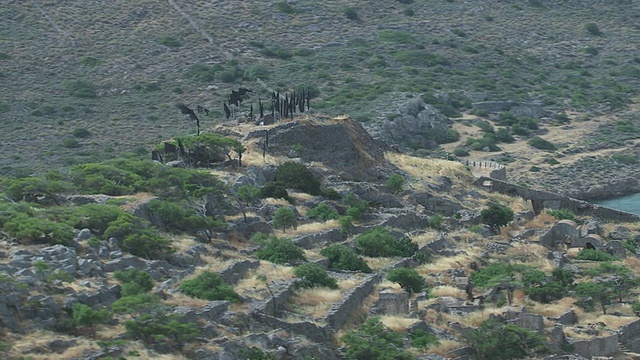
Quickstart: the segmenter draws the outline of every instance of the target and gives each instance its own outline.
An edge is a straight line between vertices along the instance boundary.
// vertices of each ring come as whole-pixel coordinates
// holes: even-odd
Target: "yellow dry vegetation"
[[[51,341],[58,339],[63,340],[76,340],[76,345],[66,350],[61,354],[55,356],[61,359],[82,358],[85,352],[99,350],[99,347],[94,342],[87,338],[70,336],[47,331],[36,331],[16,338],[7,354],[7,359],[17,359],[25,357],[35,360],[48,360],[52,359],[51,354],[49,354],[48,345]],[[33,352],[34,349],[41,349],[42,353]]]
[[[439,344],[432,347],[427,350],[427,353],[439,355],[445,357],[452,351],[465,346],[465,344],[457,341],[443,339],[445,340],[440,340]]]
[[[286,232],[278,231],[279,236],[296,236],[312,234],[333,229],[339,228],[340,226],[337,220],[330,220],[325,222],[315,222],[304,224],[299,225],[296,229],[287,229]]]
[[[317,288],[303,289],[290,299],[290,304],[293,306],[296,313],[307,315],[316,318],[321,318],[325,316],[333,304],[341,300],[342,296],[340,289],[332,289],[321,287],[315,287]]]
[[[393,264],[398,260],[394,258],[382,257],[363,257],[363,258],[367,263],[370,268],[375,271],[378,271],[390,266],[391,265]]]
[[[407,330],[408,327],[415,323],[419,321],[419,319],[413,318],[408,318],[400,316],[388,315],[384,315],[379,318],[380,322],[391,329],[395,331],[399,331],[403,332]]]
[[[493,202],[501,204],[509,207],[515,212],[519,212],[528,210],[532,210],[531,204],[526,200],[521,197],[516,197],[503,194],[495,192],[489,192],[491,193],[486,193],[487,199],[485,203]]]
[[[554,264],[546,257],[548,249],[541,245],[536,243],[513,243],[511,247],[506,251],[505,260],[515,261],[516,262],[535,267],[539,270],[549,273],[555,268]]]
[[[204,307],[211,302],[208,300],[193,298],[181,292],[177,291],[170,294],[166,300],[164,300],[164,303],[171,306],[184,306],[188,307],[197,308]]]
[[[427,230],[427,232],[416,235],[411,237],[411,240],[419,245],[425,245],[430,243],[437,239],[439,235],[439,232],[435,230]]]
[[[422,180],[426,180],[434,176],[446,176],[451,178],[457,185],[466,186],[472,183],[475,179],[472,174],[465,165],[459,162],[439,159],[415,157],[398,153],[386,153],[385,158],[393,163],[414,178]]]
[[[545,212],[543,212],[527,222],[522,226],[526,229],[544,229],[549,227],[557,222],[557,219],[551,215]]]
[[[474,252],[479,251],[470,247],[468,252],[465,248],[465,252],[454,256],[444,257],[437,257],[430,262],[419,266],[415,269],[423,276],[428,276],[435,273],[437,274],[442,273],[450,269],[462,268],[468,273],[468,265],[475,261]]]
[[[437,297],[449,296],[454,297],[461,299],[466,299],[467,296],[465,291],[452,286],[446,285],[439,285],[441,286],[436,286],[432,288],[430,292],[432,296]]]
[[[234,286],[234,290],[240,295],[264,300],[270,296],[267,286],[267,283],[283,280],[286,281],[294,279],[293,268],[264,261],[260,261],[259,267],[254,271],[249,272],[245,277]]]

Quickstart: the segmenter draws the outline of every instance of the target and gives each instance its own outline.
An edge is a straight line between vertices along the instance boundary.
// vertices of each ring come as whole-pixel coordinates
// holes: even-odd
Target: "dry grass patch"
[[[411,240],[419,245],[425,245],[430,243],[434,241],[438,238],[439,234],[439,232],[435,230],[429,230],[425,233],[421,234],[411,237]]]
[[[375,271],[379,271],[388,267],[395,263],[398,260],[394,258],[376,257],[363,257],[363,258],[367,263],[370,268]]]
[[[399,284],[397,283],[392,282],[385,279],[376,285],[376,291],[379,291],[384,289],[388,289],[399,292],[403,292],[403,291]]]
[[[479,327],[484,321],[488,319],[491,314],[496,315],[501,314],[509,310],[514,311],[520,310],[516,307],[504,306],[506,307],[494,308],[487,308],[467,314],[466,316],[450,316],[458,320],[455,320],[465,327]]]
[[[452,286],[446,285],[436,286],[432,288],[430,292],[432,296],[437,297],[449,296],[454,297],[461,299],[466,299],[467,296],[465,291]]]
[[[428,354],[432,354],[439,355],[445,357],[452,351],[465,346],[465,344],[457,341],[449,340],[440,340],[438,344],[434,346],[429,348],[427,351]]]
[[[260,261],[260,266],[256,270],[251,272],[234,286],[234,290],[240,295],[242,296],[255,298],[263,300],[269,298],[270,294],[267,287],[267,282],[282,280],[288,281],[294,278],[293,268],[264,261]]]
[[[194,246],[201,243],[197,242],[193,236],[185,235],[175,235],[171,237],[171,246],[177,251],[175,252],[181,253]]]
[[[168,299],[163,302],[166,304],[172,306],[184,306],[194,308],[199,308],[207,305],[211,302],[208,300],[193,298],[181,292],[177,291],[172,293]]]
[[[295,312],[313,317],[314,318],[321,318],[325,316],[333,304],[341,300],[342,296],[340,289],[318,288],[311,288],[299,291],[297,294],[290,299],[290,304],[293,305]]]
[[[546,304],[535,302],[531,302],[532,306],[528,304],[527,308],[529,312],[542,315],[546,317],[557,317],[567,312],[568,310],[573,309],[577,315],[581,315],[585,313],[574,304],[577,299],[569,297],[565,297],[559,300]]]
[[[391,329],[395,331],[399,331],[403,332],[407,330],[408,327],[415,323],[419,321],[419,319],[402,317],[400,316],[386,315],[379,318],[380,322]]]
[[[73,337],[66,335],[59,334],[47,331],[36,331],[22,336],[13,343],[11,348],[7,354],[7,359],[14,359],[27,358],[35,360],[49,360],[53,357],[49,354],[48,345],[51,341],[58,339],[65,340],[76,340],[76,345],[68,349],[61,354],[56,354],[55,358],[63,359],[82,358],[86,352],[99,350],[99,347],[95,345],[95,342],[83,337]],[[33,353],[33,349],[42,349],[42,354]]]
[[[424,276],[435,273],[442,273],[450,269],[459,268],[465,269],[467,273],[468,265],[474,261],[474,257],[469,253],[467,254],[459,254],[454,256],[448,257],[439,257],[435,259],[430,263],[424,264],[416,268],[419,273]]]
[[[530,266],[536,267],[537,269],[548,273],[552,271],[555,267],[551,261],[546,258],[546,256],[548,249],[541,245],[536,243],[514,243],[506,252],[506,259],[517,261]]]
[[[296,236],[312,234],[329,230],[339,228],[340,226],[338,220],[331,220],[324,222],[314,222],[300,225],[295,229],[287,229],[286,233],[278,232],[284,236]]]
[[[556,218],[549,214],[545,212],[538,215],[531,220],[525,223],[523,226],[526,229],[543,229],[549,227],[557,222]]]
[[[386,153],[385,158],[393,163],[413,178],[418,180],[427,182],[435,176],[446,176],[452,179],[457,187],[470,188],[475,178],[472,173],[468,170],[466,166],[459,162],[437,159],[429,159],[409,156],[409,155],[394,153]]]

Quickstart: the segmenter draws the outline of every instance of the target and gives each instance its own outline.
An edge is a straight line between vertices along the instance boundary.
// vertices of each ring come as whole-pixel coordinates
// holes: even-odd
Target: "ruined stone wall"
[[[334,303],[328,312],[328,314],[325,320],[329,327],[338,330],[344,325],[350,314],[358,310],[364,301],[372,292],[376,284],[382,280],[382,274],[371,274],[359,285],[344,294],[341,302]]]
[[[219,275],[224,281],[226,283],[230,285],[234,285],[243,278],[248,271],[257,269],[261,263],[258,261],[249,261],[245,261],[237,262],[221,271],[220,271]]]
[[[619,328],[619,339],[620,343],[623,343],[628,345],[633,341],[640,337],[640,319],[632,322]]]
[[[633,222],[640,221],[640,217],[634,214],[593,204],[580,200],[543,191],[531,189],[488,177],[481,177],[474,182],[479,186],[486,188],[490,190],[514,196],[519,196],[527,200],[531,200],[534,208],[538,212],[542,209],[552,209],[565,208],[573,212],[578,215],[587,215],[603,219],[621,222]]]
[[[292,333],[302,335],[311,340],[316,342],[325,343],[332,341],[334,333],[329,327],[322,327],[316,324],[309,322],[288,322],[272,316],[254,313],[253,316],[257,321],[270,327],[276,329],[280,328]]]
[[[618,334],[604,337],[600,337],[588,340],[575,341],[573,344],[575,353],[588,359],[590,359],[595,356],[608,356],[618,352]]]
[[[506,167],[499,163],[491,161],[474,161],[466,160],[461,162],[471,168],[472,172],[477,176],[487,176],[493,179],[506,180],[507,176]]]

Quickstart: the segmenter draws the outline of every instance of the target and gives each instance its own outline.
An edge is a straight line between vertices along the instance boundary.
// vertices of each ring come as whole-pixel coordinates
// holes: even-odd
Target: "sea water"
[[[594,203],[608,207],[640,215],[640,193],[630,195],[606,200],[594,201]]]

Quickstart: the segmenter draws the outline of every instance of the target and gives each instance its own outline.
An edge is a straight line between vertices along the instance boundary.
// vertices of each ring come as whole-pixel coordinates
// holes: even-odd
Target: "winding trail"
[[[61,28],[42,8],[38,3],[34,1],[33,4],[55,30],[70,41],[72,47],[77,47],[77,43],[70,33]]]
[[[187,19],[194,29],[209,41],[211,45],[218,48],[224,55],[228,60],[233,60],[233,55],[222,47],[216,44],[215,39],[208,33],[203,29],[200,26],[188,13],[181,8],[179,4],[174,0],[167,0],[174,8],[178,12],[185,18]]]

